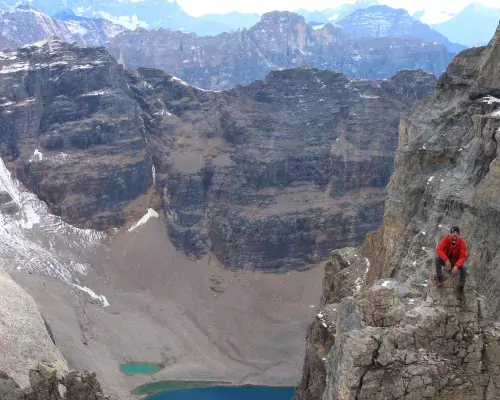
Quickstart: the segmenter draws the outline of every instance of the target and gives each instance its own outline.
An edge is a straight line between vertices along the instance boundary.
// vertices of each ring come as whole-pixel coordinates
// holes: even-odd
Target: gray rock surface
[[[498,243],[496,205],[498,201],[497,135],[500,130],[500,78],[497,66],[500,59],[500,27],[489,46],[465,51],[453,61],[440,80],[436,91],[405,114],[400,125],[400,144],[396,154],[394,174],[391,179],[382,228],[377,233],[368,235],[362,247],[334,251],[326,270],[321,315],[332,302],[338,310],[335,323],[325,322],[327,329],[336,335],[329,338],[324,331],[310,336],[307,346],[303,379],[296,395],[295,400],[372,399],[494,399],[500,397],[500,325],[495,320],[499,316]],[[441,290],[434,283],[434,260],[437,241],[455,224],[460,225],[462,234],[468,244],[468,276],[464,294],[457,294],[457,279],[445,272],[446,282]],[[329,342],[329,353],[322,368],[318,362],[319,353],[314,352],[316,344],[324,347]]]
[[[103,48],[81,48],[55,39],[11,52],[0,53],[0,88],[2,92],[0,118],[0,152],[7,166],[22,183],[48,204],[50,212],[79,227],[106,229],[132,224],[142,216],[145,208],[163,206],[171,239],[178,248],[195,257],[203,256],[212,248],[225,266],[232,268],[286,269],[299,267],[325,259],[331,248],[360,244],[365,235],[380,225],[386,185],[392,172],[398,120],[401,112],[426,96],[435,86],[435,77],[422,71],[402,71],[390,79],[375,81],[351,79],[342,74],[308,68],[298,68],[270,73],[265,80],[224,92],[210,92],[195,88],[161,70],[145,69],[124,72]],[[18,86],[19,79],[26,79],[26,85]]]
[[[81,227],[98,227],[102,229],[123,225],[129,218],[138,219],[142,216],[126,206],[146,193],[153,183],[151,158],[146,147],[143,123],[137,111],[138,107],[128,86],[122,69],[103,48],[89,48],[79,47],[54,39],[25,46],[14,52],[0,53],[0,153],[6,164],[22,182],[48,204],[49,211]]]
[[[95,374],[86,372],[83,373],[71,372],[59,379],[56,371],[51,364],[41,364],[29,371],[29,387],[21,389],[14,379],[10,378],[5,372],[0,372],[0,395],[2,400],[109,400],[109,398],[103,395],[100,385],[96,378]]]
[[[369,38],[356,37],[340,28],[327,24],[321,29],[315,30],[307,24],[302,16],[288,12],[271,12],[263,15],[261,21],[249,29],[213,36],[202,37],[178,31],[138,29],[120,34],[111,40],[108,47],[112,55],[128,69],[143,67],[160,68],[200,88],[216,90],[230,88],[264,78],[272,70],[302,66],[311,66],[322,69],[329,69],[344,73],[351,77],[374,79],[389,78],[402,69],[423,69],[439,76],[454,56],[441,43],[427,42],[414,38]]]
[[[461,233],[468,246],[468,260],[469,270],[475,277],[480,292],[486,295],[494,315],[499,316],[500,302],[498,294],[500,290],[498,221],[498,151],[497,140],[500,127],[500,75],[497,67],[500,59],[500,28],[488,47],[475,48],[465,51],[454,60],[439,81],[437,90],[428,98],[403,116],[400,125],[400,143],[395,160],[395,171],[390,183],[383,225],[379,233],[370,237],[365,244],[365,253],[373,265],[368,281],[390,276],[417,281],[421,280],[426,267],[431,267],[437,242],[455,224],[461,226]]]
[[[56,36],[70,43],[74,42],[80,45],[93,46],[98,46],[105,45],[113,37],[126,30],[126,28],[102,18],[77,20],[73,21],[63,21],[53,18],[38,11],[28,6],[22,5],[7,11],[0,11],[0,32],[13,43],[28,44],[40,41],[51,37]],[[0,49],[4,48],[0,40]],[[13,48],[12,44],[6,48]]]
[[[0,353],[2,358],[1,369],[23,386],[28,385],[28,371],[36,366],[41,362],[47,362],[52,364],[59,376],[67,371],[67,366],[66,362],[50,338],[39,310],[32,297],[27,294],[19,285],[15,283],[5,271],[0,266],[0,319],[2,323],[0,327]],[[12,381],[7,386],[12,387]],[[2,392],[0,387],[0,395]]]
[[[465,291],[461,296],[457,292],[457,279],[447,279],[443,288],[437,288],[434,282],[418,289],[414,285],[386,279],[360,292],[354,287],[349,297],[344,297],[339,303],[323,304],[309,332],[303,378],[295,396],[294,400],[383,399],[468,399],[473,400],[496,399],[500,394],[500,324],[494,323],[487,311],[485,298],[477,295],[474,279],[470,277]],[[351,261],[362,256],[361,249],[349,249],[332,255],[332,261],[326,269],[346,266],[344,273],[356,275],[356,264]],[[336,288],[336,293],[342,292],[342,288]]]

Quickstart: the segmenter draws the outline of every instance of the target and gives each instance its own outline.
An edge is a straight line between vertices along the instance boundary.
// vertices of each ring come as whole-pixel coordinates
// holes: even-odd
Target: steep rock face
[[[426,264],[432,264],[435,246],[440,237],[448,232],[453,223],[462,227],[462,234],[468,245],[470,271],[476,279],[480,291],[488,297],[489,304],[496,316],[500,311],[498,258],[498,198],[496,188],[498,184],[498,150],[497,143],[500,126],[500,78],[497,66],[500,59],[500,28],[488,47],[466,50],[451,63],[446,73],[440,79],[437,90],[424,102],[417,105],[403,117],[400,126],[400,145],[395,158],[396,169],[390,184],[383,225],[379,233],[370,237],[365,244],[365,252],[374,264],[369,276],[370,281],[382,277],[393,276],[417,280]]]
[[[405,114],[400,125],[400,144],[396,153],[394,174],[391,179],[382,228],[378,233],[368,235],[362,247],[334,252],[326,270],[320,316],[328,332],[312,327],[308,340],[303,379],[296,395],[296,400],[365,398],[384,399],[494,399],[500,396],[499,344],[500,326],[489,317],[499,318],[498,232],[497,136],[500,131],[500,78],[497,66],[500,59],[500,27],[488,47],[467,50],[455,59],[441,78],[436,91]],[[438,289],[433,281],[435,249],[438,240],[455,224],[460,225],[468,247],[469,274],[463,295],[456,295],[457,280],[448,275],[443,289]],[[327,353],[317,352],[318,347],[328,349]]]
[[[396,9],[386,6],[378,5],[356,11],[345,18],[337,22],[338,26],[355,35],[359,36],[382,37],[409,37],[418,38],[427,42],[436,42],[444,44],[449,50],[456,53],[465,49],[465,46],[450,42],[450,40],[427,25],[411,17],[405,9]]]
[[[100,385],[93,373],[83,373],[71,372],[58,380],[57,371],[50,365],[41,364],[29,371],[29,380],[30,386],[24,389],[20,388],[16,381],[0,370],[0,398],[3,400],[109,400],[109,398],[103,395]],[[61,380],[64,384],[60,384]]]
[[[28,6],[18,6],[17,8],[7,11],[0,11],[0,33],[12,40],[23,44],[27,44],[37,42],[53,36],[57,36],[70,43],[75,42],[80,45],[91,46],[100,46],[106,44],[110,39],[127,28],[111,22],[102,18],[96,19],[86,19],[62,21],[48,16]]]
[[[0,329],[0,352],[2,356],[2,370],[7,373],[23,386],[28,384],[28,370],[34,368],[41,362],[50,362],[54,367],[54,371],[60,375],[66,372],[68,368],[64,359],[52,341],[47,330],[42,317],[32,297],[27,294],[23,289],[12,280],[2,267],[0,267],[0,315],[2,322]]]
[[[452,54],[441,44],[424,42],[414,38],[365,38],[355,37],[343,30],[328,24],[317,31],[306,24],[304,18],[296,14],[287,12],[274,12],[263,15],[261,21],[250,29],[211,37],[202,37],[177,31],[164,30],[150,31],[139,29],[116,36],[108,45],[111,54],[127,68],[151,67],[162,69],[183,79],[193,85],[206,89],[225,89],[264,78],[271,70],[301,66],[310,66],[342,72],[352,77],[375,79],[392,77],[401,69],[423,69],[440,76],[452,58]]]
[[[10,170],[29,188],[49,205],[49,211],[78,226],[106,228],[122,225],[129,217],[137,218],[132,208],[125,207],[145,193],[153,183],[151,158],[146,147],[143,122],[137,112],[137,107],[123,75],[123,71],[103,48],[80,48],[55,39],[19,49],[15,52],[0,53],[0,153]]]
[[[155,163],[156,182],[163,192],[171,237],[176,245],[188,253],[200,256],[212,248],[226,267],[238,267],[276,269],[296,267],[325,259],[331,246],[358,244],[366,234],[378,225],[388,178],[392,172],[392,153],[397,144],[393,133],[401,111],[431,90],[435,78],[422,71],[404,71],[389,80],[375,82],[350,79],[341,74],[308,68],[273,72],[263,81],[222,93],[207,92],[190,87],[181,81],[157,70],[140,69],[131,74],[131,86],[143,108],[149,146]]]
[[[376,82],[349,79],[345,75],[312,69],[294,69],[271,73],[265,80],[226,92],[209,92],[197,89],[159,70],[143,69],[125,74],[103,49],[85,49],[53,40],[9,53],[2,53],[0,86],[3,90],[0,150],[9,170],[48,204],[51,212],[80,227],[108,228],[122,225],[140,217],[137,213],[153,200],[154,185],[165,206],[170,235],[177,247],[194,256],[201,256],[212,248],[227,267],[269,268],[274,269],[296,267],[324,259],[332,246],[359,244],[365,234],[379,226],[385,188],[392,171],[397,122],[401,112],[431,91],[435,84],[435,77],[422,71],[403,71],[390,79]],[[26,86],[18,86],[19,79],[24,79]]]
[[[331,280],[325,277],[324,294],[317,318],[310,328],[302,382],[296,391],[295,400],[381,399],[468,399],[473,400],[496,399],[500,394],[500,324],[494,323],[487,311],[487,299],[476,294],[474,280],[470,279],[466,290],[462,297],[457,297],[455,279],[447,279],[443,288],[437,288],[434,283],[418,285],[389,280],[380,280],[362,292],[356,283],[349,282],[348,278],[360,273],[355,268],[356,260],[363,259],[361,249],[345,249],[333,253],[331,262],[326,267],[327,274],[333,272],[345,278],[331,287]]]

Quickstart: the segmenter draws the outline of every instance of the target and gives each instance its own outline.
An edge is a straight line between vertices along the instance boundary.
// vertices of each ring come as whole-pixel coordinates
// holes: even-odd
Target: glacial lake
[[[255,386],[217,386],[215,387],[195,388],[176,390],[171,390],[163,392],[159,392],[146,398],[145,400],[291,400],[295,392],[295,387],[277,387]]]

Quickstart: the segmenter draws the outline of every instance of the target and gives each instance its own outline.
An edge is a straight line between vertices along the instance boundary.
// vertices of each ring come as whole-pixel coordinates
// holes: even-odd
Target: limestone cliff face
[[[382,227],[378,233],[368,235],[362,247],[334,251],[327,266],[320,312],[309,333],[303,378],[295,400],[374,399],[495,399],[500,397],[499,341],[500,325],[496,321],[500,312],[498,258],[498,155],[497,143],[500,130],[500,29],[487,47],[470,49],[457,56],[439,81],[435,92],[404,114],[400,124],[400,141],[395,160],[395,172],[391,178]],[[456,280],[449,276],[443,289],[437,289],[433,280],[436,243],[456,224],[460,225],[468,246],[470,275],[463,296],[456,294]]]
[[[422,71],[404,71],[389,80],[375,81],[351,80],[342,74],[308,68],[273,72],[263,81],[224,92],[208,92],[196,89],[157,70],[140,69],[130,74],[131,86],[144,113],[148,144],[155,163],[156,185],[163,194],[170,234],[175,244],[190,254],[201,256],[212,248],[224,265],[230,268],[286,269],[299,267],[325,259],[332,247],[359,244],[367,233],[379,225],[387,180],[392,172],[392,152],[396,145],[395,127],[401,111],[426,95],[433,85],[433,76]]]
[[[123,69],[101,48],[86,48],[74,46],[55,39],[23,47],[16,51],[0,53],[0,154],[9,168],[24,185],[48,204],[51,212],[80,227],[98,227],[102,229],[121,225],[131,217],[141,217],[125,206],[147,192],[153,183],[151,158],[148,152],[143,134],[144,125],[137,111],[138,107],[124,77]]]
[[[360,244],[366,234],[380,226],[386,185],[393,170],[393,156],[397,141],[397,122],[402,112],[435,88],[435,77],[422,71],[402,71],[390,79],[377,81],[351,79],[342,74],[308,68],[297,68],[270,73],[265,80],[224,92],[211,92],[198,89],[160,70],[124,71],[103,48],[80,48],[54,39],[11,52],[0,53],[0,154],[13,175],[49,205],[49,211],[80,227],[107,229],[134,223],[149,206],[163,204],[170,235],[176,246],[188,254],[198,257],[213,249],[225,266],[232,268],[288,269],[324,260],[332,247]]]
[[[380,38],[354,36],[340,28],[327,24],[321,29],[315,30],[305,22],[304,17],[288,12],[271,12],[263,15],[261,21],[249,29],[212,36],[199,37],[195,35],[167,29],[152,30],[138,29],[120,34],[112,39],[108,45],[111,54],[129,69],[143,67],[160,68],[200,88],[215,90],[226,89],[250,83],[258,79],[263,79],[270,71],[301,66],[311,66],[322,69],[329,69],[344,73],[351,77],[370,79],[390,78],[402,69],[423,69],[439,76],[444,70],[455,54],[450,52],[440,43],[413,38],[384,37]]]

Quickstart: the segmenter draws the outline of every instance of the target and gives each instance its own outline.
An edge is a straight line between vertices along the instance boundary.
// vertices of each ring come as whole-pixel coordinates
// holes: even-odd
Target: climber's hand
[[[457,275],[459,271],[458,267],[456,266],[455,266],[452,271],[453,276],[454,275]]]

